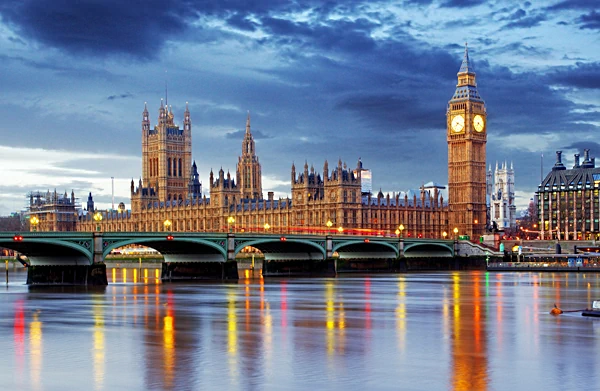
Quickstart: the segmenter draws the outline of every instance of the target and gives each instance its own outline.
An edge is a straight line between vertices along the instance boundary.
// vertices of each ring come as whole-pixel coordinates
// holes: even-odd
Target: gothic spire
[[[251,134],[250,128],[251,130],[250,123],[250,113],[248,110],[246,125],[246,134]]]
[[[468,47],[466,42],[465,45],[465,50],[463,60],[461,66],[459,70],[459,73],[474,73],[474,69],[471,63],[470,62],[468,52]]]

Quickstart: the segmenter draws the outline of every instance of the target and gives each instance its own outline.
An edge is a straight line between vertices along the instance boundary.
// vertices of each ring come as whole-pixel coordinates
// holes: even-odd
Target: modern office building
[[[562,151],[556,151],[556,161],[551,170],[542,181],[536,194],[538,201],[538,224],[541,239],[576,240],[600,240],[600,227],[599,223],[600,205],[599,191],[600,187],[600,168],[595,168],[595,158],[590,158],[589,149],[584,149],[584,161],[580,163],[580,154],[574,154],[574,166],[568,170],[562,161]]]

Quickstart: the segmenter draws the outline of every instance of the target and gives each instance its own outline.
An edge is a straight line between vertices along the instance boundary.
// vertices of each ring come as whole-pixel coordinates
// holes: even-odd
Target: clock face
[[[461,132],[464,128],[464,118],[462,115],[458,115],[452,118],[451,126],[454,132]]]
[[[482,132],[484,128],[485,125],[483,117],[480,115],[476,115],[473,120],[473,124],[476,131],[478,132]]]

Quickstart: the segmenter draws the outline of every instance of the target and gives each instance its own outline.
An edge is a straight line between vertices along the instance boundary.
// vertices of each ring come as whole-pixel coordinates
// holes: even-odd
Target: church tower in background
[[[262,191],[261,168],[258,157],[256,156],[255,147],[255,143],[251,132],[250,121],[250,114],[248,113],[246,124],[246,129],[242,145],[242,153],[238,161],[236,174],[238,187],[239,187],[242,198],[255,199],[262,199],[263,197]]]
[[[164,105],[161,99],[161,105],[159,111],[158,124],[151,129],[147,106],[144,107],[142,125],[142,178],[144,188],[153,189],[160,201],[185,200],[188,194],[188,186],[191,175],[191,123],[190,114],[187,104],[184,116],[183,129],[175,124],[172,108]]]
[[[457,228],[460,235],[468,235],[475,238],[483,234],[487,223],[486,184],[486,157],[487,123],[485,103],[478,94],[474,69],[469,59],[468,49],[465,45],[464,57],[458,73],[458,82],[455,93],[448,104],[447,113],[448,169],[449,205],[449,230]]]

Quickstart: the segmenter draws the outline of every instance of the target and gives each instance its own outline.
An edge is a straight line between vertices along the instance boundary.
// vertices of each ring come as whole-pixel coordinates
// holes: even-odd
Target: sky
[[[487,164],[514,164],[517,210],[525,209],[541,180],[555,162],[555,151],[563,150],[563,161],[572,167],[574,154],[589,148],[592,157],[600,157],[600,13],[594,0],[544,1],[426,0],[263,1],[123,0],[3,0],[0,4],[0,216],[24,209],[30,191],[74,192],[84,205],[90,191],[98,208],[110,208],[113,202],[129,204],[129,183],[141,177],[141,121],[145,101],[154,127],[161,101],[167,95],[177,123],[181,125],[187,101],[192,117],[193,154],[206,194],[210,170],[235,173],[248,110],[263,175],[263,192],[274,191],[276,197],[290,196],[291,165],[301,168],[306,162],[320,173],[326,159],[331,167],[341,160],[353,169],[360,157],[364,167],[372,170],[374,191],[390,193],[415,189],[428,182],[447,184],[446,106],[454,92],[466,42],[488,115]]]

